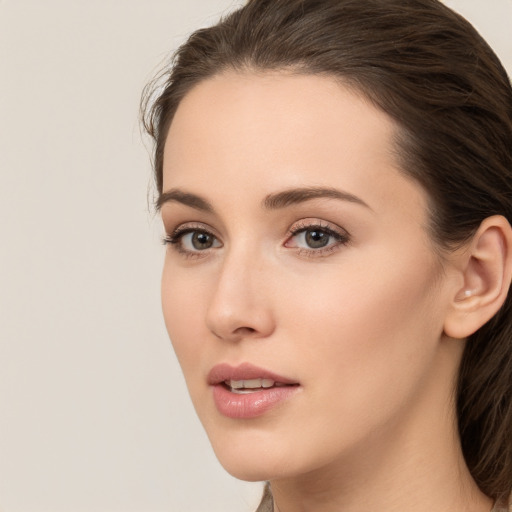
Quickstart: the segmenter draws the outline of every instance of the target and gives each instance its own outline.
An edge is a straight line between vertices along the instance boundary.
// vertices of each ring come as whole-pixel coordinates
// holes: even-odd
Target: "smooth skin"
[[[164,153],[164,201],[161,211],[168,242],[162,281],[162,299],[165,321],[195,407],[221,463],[232,475],[245,480],[271,480],[276,509],[281,512],[432,511],[490,512],[493,502],[480,492],[468,472],[459,447],[453,399],[457,372],[466,337],[496,313],[506,297],[511,273],[511,228],[503,217],[488,218],[469,245],[452,254],[441,254],[430,237],[426,192],[400,170],[394,150],[395,123],[358,94],[327,77],[251,72],[226,72],[199,84],[182,100],[169,131]],[[258,418],[241,420],[224,417],[215,406],[206,376],[214,365],[225,362],[234,366],[248,362],[299,382],[300,388],[292,397]]]

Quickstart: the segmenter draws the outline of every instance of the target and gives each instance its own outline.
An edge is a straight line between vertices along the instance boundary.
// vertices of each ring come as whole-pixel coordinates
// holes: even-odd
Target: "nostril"
[[[252,334],[252,333],[256,332],[256,330],[255,328],[247,327],[241,327],[235,330],[237,331],[234,332],[241,334]]]

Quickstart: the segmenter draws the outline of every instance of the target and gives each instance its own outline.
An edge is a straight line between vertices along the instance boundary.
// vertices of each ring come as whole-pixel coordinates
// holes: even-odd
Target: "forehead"
[[[389,116],[376,108],[361,95],[327,76],[280,73],[231,73],[224,73],[202,82],[189,92],[181,102],[169,130],[164,152],[164,191],[170,188],[192,188],[201,195],[218,196],[234,188],[248,197],[257,194],[261,197],[280,189],[296,186],[335,186],[372,201],[406,201],[414,190],[415,200],[424,203],[423,190],[400,171],[395,154],[394,136],[399,128]]]
[[[217,155],[227,146],[231,157],[257,151],[261,156],[267,154],[292,158],[283,150],[301,148],[303,154],[307,149],[333,152],[337,148],[347,156],[359,150],[382,155],[392,150],[392,137],[396,129],[394,122],[384,113],[376,109],[361,95],[327,76],[290,74],[285,72],[247,73],[230,72],[221,74],[200,83],[188,93],[180,103],[169,131],[164,155],[172,165],[172,158],[182,157],[187,145],[193,144]],[[373,141],[371,146],[366,145],[369,139]]]

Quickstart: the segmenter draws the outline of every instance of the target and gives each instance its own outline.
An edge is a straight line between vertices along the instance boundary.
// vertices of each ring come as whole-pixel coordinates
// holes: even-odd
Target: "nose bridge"
[[[270,335],[274,328],[274,321],[268,296],[269,291],[267,286],[265,257],[250,244],[241,243],[226,250],[225,255],[220,266],[215,288],[210,299],[206,321],[209,328],[217,337],[225,339],[234,340],[249,336],[254,337],[264,337]]]

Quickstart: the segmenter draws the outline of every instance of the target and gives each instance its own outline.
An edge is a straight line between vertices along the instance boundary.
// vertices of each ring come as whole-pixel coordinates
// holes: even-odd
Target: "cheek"
[[[285,346],[279,347],[278,354],[293,368],[297,368],[304,390],[304,397],[307,407],[297,407],[290,415],[283,431],[282,444],[288,445],[286,466],[295,464],[298,468],[324,463],[350,447],[357,447],[367,443],[371,433],[387,431],[415,407],[416,400],[425,388],[435,357],[437,343],[442,329],[441,312],[432,289],[433,273],[427,270],[419,275],[417,266],[397,265],[395,272],[379,270],[380,279],[376,280],[370,273],[343,272],[343,277],[330,269],[330,279],[318,279],[319,286],[305,293],[301,283],[289,287],[286,294],[279,297],[282,333],[279,339]],[[299,452],[292,447],[300,442],[304,449]],[[302,425],[299,433],[292,428],[296,424]]]
[[[202,300],[204,296],[201,289],[205,284],[192,273],[188,274],[178,270],[171,264],[165,263],[162,275],[161,290],[162,307],[165,324],[172,344],[186,377],[190,369],[194,368],[197,361],[197,356],[204,347],[204,330],[205,306]]]
[[[281,296],[289,320],[283,323],[294,328],[284,338],[293,340],[289,347],[289,354],[300,354],[301,361],[307,361],[307,379],[319,395],[329,387],[342,391],[338,403],[352,410],[360,410],[362,404],[385,402],[413,392],[431,363],[442,330],[443,318],[435,288],[435,270],[431,261],[395,261],[393,265],[385,266],[385,260],[381,258],[382,265],[365,272],[345,269],[337,279],[335,271],[318,280],[319,286],[305,294],[289,288],[286,303]]]

